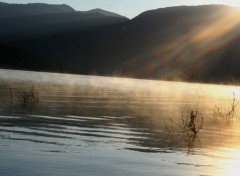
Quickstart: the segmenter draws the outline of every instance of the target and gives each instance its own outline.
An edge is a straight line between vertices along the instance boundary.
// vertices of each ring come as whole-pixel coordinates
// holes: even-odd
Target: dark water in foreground
[[[228,123],[224,120],[215,119],[213,111],[215,106],[227,109],[232,101],[234,93],[238,103],[240,95],[240,87],[213,85],[141,80],[87,76],[82,76],[31,72],[0,70],[0,170],[1,176],[54,175],[102,175],[106,176],[115,175],[185,175],[215,175],[219,176],[234,175],[239,175],[240,155],[240,130],[238,120]],[[167,127],[171,127],[170,117],[177,125],[181,124],[182,115],[186,118],[190,110],[199,111],[199,117],[204,117],[204,124],[196,139],[190,141],[179,127],[175,125],[171,136]],[[29,106],[22,106],[19,100],[19,90],[23,88],[27,89],[32,86],[38,91],[40,101],[35,107]],[[12,89],[12,101],[11,99],[10,88]]]

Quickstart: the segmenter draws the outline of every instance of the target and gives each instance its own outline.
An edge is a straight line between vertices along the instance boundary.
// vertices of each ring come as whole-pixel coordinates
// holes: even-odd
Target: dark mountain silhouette
[[[116,13],[107,11],[97,8],[95,9],[94,9],[87,11],[81,11],[81,13],[85,14],[89,14],[96,13],[101,14],[105,16],[118,17],[123,18],[127,18]]]
[[[48,14],[42,15],[21,17],[11,18],[11,22],[9,22],[9,19],[0,19],[0,34],[5,35],[25,36],[36,35],[42,35],[52,33],[52,34],[67,31],[85,29],[87,28],[117,23],[122,22],[128,20],[125,18],[106,16],[101,14],[95,13],[83,14],[80,12],[72,12],[70,13]]]
[[[69,67],[64,65],[65,64],[57,61],[54,61],[54,62],[50,60],[39,58],[33,55],[28,53],[21,49],[13,47],[9,47],[1,45],[0,44],[1,63],[1,67],[11,69],[31,70],[40,71],[58,71],[58,68],[66,68],[66,71],[71,71],[69,70],[76,71]],[[63,72],[65,71],[63,70],[62,70]]]
[[[62,4],[64,5],[52,5],[40,3],[26,4],[12,4],[4,3],[0,2],[0,18],[15,17],[26,16],[39,15],[53,13],[65,13],[74,12],[75,10],[69,6]]]
[[[70,7],[66,5],[59,5],[37,4],[28,4],[24,5],[20,4],[12,4],[0,3],[0,34],[7,36],[11,35],[14,36],[30,36],[39,37],[40,35],[44,35],[52,33],[56,33],[74,30],[86,29],[87,28],[117,23],[128,20],[127,18],[116,14],[99,9],[92,10],[83,12],[76,11]]]
[[[66,21],[70,21],[68,27],[67,22],[55,20],[44,27],[40,28],[34,28],[30,26],[20,32],[22,30],[7,30],[7,32],[1,29],[0,36],[3,48],[7,46],[23,51],[28,59],[29,67],[26,69],[34,69],[31,65],[31,56],[34,63],[37,60],[44,60],[48,62],[47,70],[85,74],[114,75],[127,76],[141,78],[194,81],[215,82],[221,82],[240,79],[240,72],[238,66],[240,63],[240,13],[238,8],[220,5],[207,5],[205,6],[185,6],[164,8],[148,11],[143,13],[131,20],[117,16],[110,16],[111,22],[106,22],[109,16],[98,12],[83,14],[79,12],[68,13],[69,17]],[[79,19],[92,18],[96,15],[102,17],[102,23],[95,25],[87,25]],[[5,54],[5,60],[15,58],[9,54]],[[10,62],[16,68],[20,68],[17,62]],[[46,66],[41,65],[37,70],[46,70]],[[37,29],[42,29],[32,35],[28,35]],[[4,26],[8,26],[7,20],[5,21]],[[75,21],[71,14],[76,15]],[[59,63],[57,69],[54,63]],[[56,16],[63,14],[54,14]],[[45,19],[51,19],[49,16]],[[38,25],[31,22],[30,24]],[[60,28],[65,30],[58,30]]]

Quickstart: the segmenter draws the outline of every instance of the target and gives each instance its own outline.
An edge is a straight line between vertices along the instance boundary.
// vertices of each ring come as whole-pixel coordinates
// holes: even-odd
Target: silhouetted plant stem
[[[9,113],[10,117],[12,113],[12,106],[13,102],[12,89],[10,87],[10,96],[11,100],[10,111],[10,115]]]

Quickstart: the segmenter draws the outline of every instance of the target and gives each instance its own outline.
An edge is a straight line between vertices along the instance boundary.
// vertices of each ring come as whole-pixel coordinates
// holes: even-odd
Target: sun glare
[[[182,65],[184,69],[188,70],[188,75],[191,74],[197,73],[199,68],[200,69],[213,58],[209,58],[209,60],[204,60],[203,57],[216,51],[221,51],[221,48],[225,47],[234,40],[238,36],[240,32],[236,26],[240,25],[240,11],[236,8],[234,9],[224,6],[221,10],[206,18],[204,17],[199,17],[199,20],[196,25],[191,24],[197,21],[191,21],[191,18],[185,18],[180,21],[176,21],[173,26],[169,29],[175,32],[165,38],[159,38],[160,44],[156,47],[150,48],[151,56],[155,57],[149,57],[149,54],[147,55],[142,54],[130,59],[125,65],[135,65],[141,60],[145,65],[146,72],[151,73],[155,75],[162,75],[161,71],[160,73],[159,64],[167,70],[163,74],[169,74],[168,65]],[[181,78],[185,79],[185,73],[180,70],[175,70],[175,75]],[[184,30],[178,32],[181,34],[174,34],[177,32],[174,30],[179,28]],[[194,63],[194,68],[198,68],[193,70],[192,66]],[[159,60],[155,59],[150,58],[159,58]],[[144,59],[148,57],[148,60]],[[155,38],[158,38],[156,35]]]
[[[228,12],[230,13],[226,16],[222,18],[217,20],[203,31],[199,31],[192,40],[192,42],[201,42],[205,40],[208,40],[210,43],[215,42],[219,42],[219,44],[225,44],[219,40],[225,38],[225,36],[229,35],[229,34],[235,26],[239,24],[240,20],[239,21],[240,13],[236,13],[236,11],[232,12]]]
[[[222,173],[219,173],[219,176],[239,176],[240,174],[240,148],[239,148],[232,150],[227,153],[227,157],[231,159],[229,159],[223,160],[221,163],[222,166],[219,166],[223,168],[223,169]]]
[[[239,24],[240,20],[240,11],[225,11],[226,15],[222,17],[215,20],[212,24],[207,24],[206,26],[208,27],[201,27],[198,29],[192,30],[192,32],[188,34],[188,40],[185,42],[191,43],[189,44],[197,46],[198,50],[197,49],[198,52],[194,54],[199,58],[206,54],[210,51],[215,50],[222,47],[231,41],[236,35],[239,31],[233,31],[234,27],[238,26]],[[184,51],[188,50],[188,48],[182,48],[183,52]]]

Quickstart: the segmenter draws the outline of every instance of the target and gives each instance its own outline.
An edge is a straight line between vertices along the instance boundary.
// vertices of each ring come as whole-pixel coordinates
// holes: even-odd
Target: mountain
[[[88,11],[81,11],[82,14],[87,14],[96,13],[101,14],[105,16],[116,17],[125,18],[125,17],[113,12],[106,11],[98,8],[95,8],[97,9],[93,9]]]
[[[125,27],[131,35],[132,41],[138,41],[137,43],[133,43],[131,47],[138,45],[136,54],[130,56],[132,59],[121,66],[125,70],[122,72],[129,72],[136,69],[136,65],[142,65],[136,74],[140,77],[148,77],[157,79],[197,81],[206,82],[220,82],[238,80],[240,79],[240,71],[236,68],[240,63],[240,39],[240,13],[239,8],[221,5],[205,5],[201,6],[184,6],[163,8],[144,12],[125,25]]]
[[[0,18],[4,18],[17,17],[26,16],[39,15],[53,13],[65,13],[74,12],[75,10],[69,6],[67,5],[61,4],[63,5],[52,5],[40,3],[24,4],[12,4],[4,3],[0,2]]]
[[[82,14],[81,12],[72,12],[68,13],[63,13],[49,14],[29,16],[11,18],[11,23],[8,18],[0,19],[0,35],[13,35],[24,36],[53,34],[54,35],[57,33],[65,31],[78,30],[84,29],[92,27],[101,26],[110,24],[119,23],[129,19],[121,17],[106,16],[101,14],[95,13]]]
[[[0,45],[22,50],[27,54],[29,59],[31,55],[34,60],[44,60],[50,63],[47,69],[51,71],[80,73],[85,74],[114,75],[142,78],[172,80],[196,81],[207,82],[227,82],[234,80],[240,81],[240,72],[238,68],[240,64],[240,12],[238,8],[220,5],[206,5],[204,6],[186,6],[163,8],[148,11],[143,13],[131,20],[124,18],[109,16],[118,20],[117,22],[105,23],[108,16],[98,13],[84,14],[80,12],[74,12],[75,15],[83,15],[102,16],[104,23],[82,27],[75,25],[69,25],[73,28],[64,28],[65,24],[61,26],[65,29],[59,31],[56,23],[52,23],[51,31],[42,35],[35,33],[34,37],[18,30],[7,35],[2,30],[0,33]],[[18,68],[18,62],[11,62],[14,68]],[[37,70],[46,70],[45,66],[39,66]],[[31,27],[27,27],[26,31],[31,32]],[[4,59],[9,61],[7,53]],[[57,69],[53,63],[59,63]],[[47,29],[43,28],[39,31],[47,31]],[[77,24],[81,25],[84,23],[79,21]],[[72,20],[70,16],[66,21]],[[4,26],[8,25],[7,20]],[[30,65],[27,69],[31,69]]]
[[[25,4],[27,5],[19,4],[14,4],[0,3],[0,35],[7,37],[12,36],[20,36],[22,37],[27,36],[27,37],[31,36],[38,37],[44,35],[56,35],[56,33],[74,30],[80,30],[93,27],[111,24],[119,23],[128,20],[127,18],[116,14],[99,9],[92,10],[83,12],[79,11],[76,11],[72,8],[66,5],[61,5],[35,4]]]

